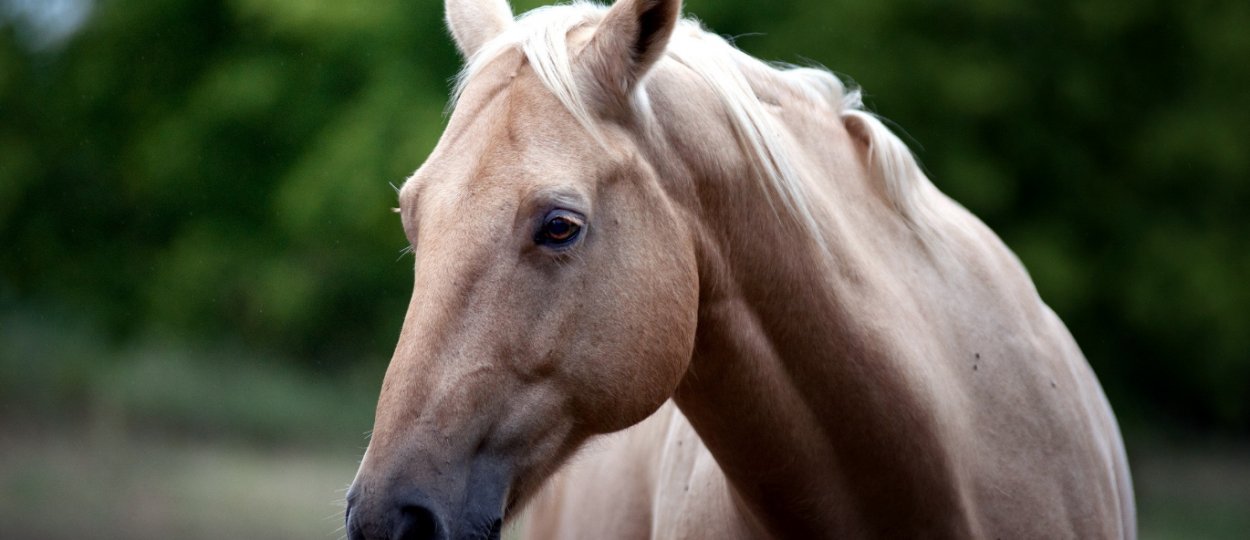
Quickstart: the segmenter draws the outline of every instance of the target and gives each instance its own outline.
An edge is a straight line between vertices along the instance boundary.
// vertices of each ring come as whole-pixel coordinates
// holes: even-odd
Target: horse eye
[[[582,227],[580,219],[570,212],[558,210],[550,213],[545,217],[542,225],[535,238],[535,243],[557,248],[569,246],[579,237]]]

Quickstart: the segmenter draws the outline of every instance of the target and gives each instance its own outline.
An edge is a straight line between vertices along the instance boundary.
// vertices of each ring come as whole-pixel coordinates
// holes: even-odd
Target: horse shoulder
[[[972,488],[967,501],[974,513],[982,515],[984,531],[1013,531],[1021,536],[1054,534],[1066,530],[1078,537],[1134,537],[1135,514],[1129,472],[1115,418],[1092,369],[1064,324],[1040,298],[1025,268],[996,235],[960,207],[947,207],[947,218],[963,221],[966,277],[970,284],[960,292],[973,295],[970,308],[945,319],[967,323],[944,330],[959,342],[956,354],[948,359],[944,383],[965,396],[953,422],[963,443],[958,455]]]

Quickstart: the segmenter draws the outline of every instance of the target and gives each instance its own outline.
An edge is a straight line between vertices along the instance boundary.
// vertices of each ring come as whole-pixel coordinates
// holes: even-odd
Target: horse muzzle
[[[461,491],[431,484],[428,490],[417,487],[418,483],[406,481],[392,481],[379,485],[371,483],[368,478],[358,478],[347,495],[346,525],[347,537],[351,540],[500,540],[503,519],[504,503],[507,494],[507,475],[498,474],[495,467],[472,467]]]

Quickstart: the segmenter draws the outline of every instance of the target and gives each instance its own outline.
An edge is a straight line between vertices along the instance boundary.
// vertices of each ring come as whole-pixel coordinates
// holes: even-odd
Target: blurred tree
[[[213,2],[121,0],[101,3],[87,28],[61,51],[21,51],[11,31],[4,38],[3,132],[6,194],[0,236],[9,250],[2,277],[22,302],[37,300],[75,306],[103,319],[120,337],[154,330],[207,339],[228,337],[306,357],[345,358],[361,348],[375,357],[395,333],[406,298],[405,283],[411,267],[394,260],[405,239],[388,210],[394,199],[387,181],[399,183],[419,163],[439,132],[445,75],[455,70],[451,46],[441,35],[441,15],[401,2]]]
[[[101,0],[83,30],[64,45],[33,48],[13,19],[0,23],[0,299],[13,305],[56,305],[102,322],[119,340],[154,332],[201,340],[229,339],[296,357],[343,364],[357,357],[385,358],[394,341],[410,288],[411,261],[395,260],[405,241],[394,216],[392,188],[420,164],[441,133],[447,86],[459,63],[443,29],[441,2],[290,0]],[[1250,4],[1235,1],[1187,3],[1117,0],[1050,3],[990,0],[957,3],[915,0],[762,2],[689,0],[686,9],[761,58],[826,64],[862,83],[874,108],[903,127],[938,185],[987,221],[1025,260],[1042,294],[1074,331],[1123,416],[1157,416],[1245,433],[1250,429],[1250,221],[1243,213],[1250,202]],[[543,2],[514,1],[519,12]]]

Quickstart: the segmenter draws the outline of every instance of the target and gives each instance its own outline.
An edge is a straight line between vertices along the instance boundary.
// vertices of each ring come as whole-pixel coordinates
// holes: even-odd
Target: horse
[[[607,7],[583,3],[540,8],[515,18],[506,0],[446,0],[447,23],[466,64],[456,84],[447,125],[433,152],[400,189],[398,211],[415,259],[413,294],[379,394],[373,433],[347,497],[346,530],[350,539],[498,539],[505,524],[528,538],[1135,538],[1135,513],[1131,479],[1117,422],[1095,375],[1065,325],[1041,299],[1022,264],[987,226],[932,185],[904,143],[862,105],[860,94],[823,69],[763,63],[681,15],[681,0],[619,0]]]

